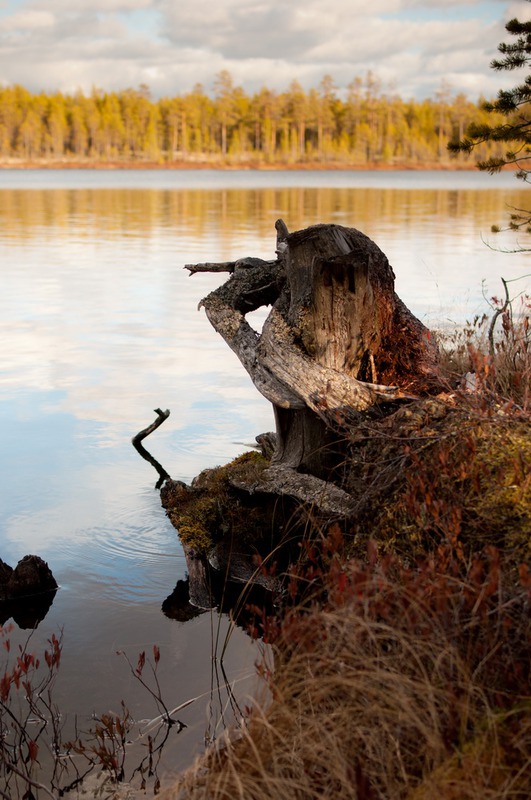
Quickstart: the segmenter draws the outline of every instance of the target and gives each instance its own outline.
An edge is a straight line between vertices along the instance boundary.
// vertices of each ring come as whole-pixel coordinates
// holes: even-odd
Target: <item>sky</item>
[[[511,40],[504,27],[509,18],[531,19],[531,2],[525,0],[325,0],[0,0],[0,85],[20,84],[33,92],[90,92],[93,86],[108,91],[149,85],[153,99],[187,92],[200,82],[207,93],[212,93],[216,75],[227,69],[236,84],[251,94],[264,86],[282,92],[296,79],[305,90],[318,86],[325,74],[332,77],[340,95],[355,77],[364,78],[370,70],[379,82],[382,91],[398,93],[403,99],[434,97],[441,91],[466,94],[472,101],[515,85],[515,74],[494,72],[489,66],[499,42]]]

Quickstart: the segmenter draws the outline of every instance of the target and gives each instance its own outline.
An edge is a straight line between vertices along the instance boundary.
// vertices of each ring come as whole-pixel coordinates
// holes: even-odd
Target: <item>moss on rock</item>
[[[244,481],[249,484],[270,463],[258,451],[250,451],[244,453],[226,465],[204,470],[195,478],[190,487],[176,481],[167,481],[161,491],[162,503],[183,544],[198,554],[207,553],[215,543],[228,534],[238,536],[239,540],[248,541],[258,538],[263,534],[261,521],[262,509],[250,508],[248,503],[244,503],[241,493],[233,488],[232,481]]]

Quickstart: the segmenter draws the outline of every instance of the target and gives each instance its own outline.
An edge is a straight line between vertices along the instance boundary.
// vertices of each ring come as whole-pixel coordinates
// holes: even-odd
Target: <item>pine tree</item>
[[[469,125],[462,139],[448,143],[448,149],[452,152],[457,153],[462,152],[469,153],[477,146],[485,142],[499,143],[505,151],[502,155],[492,156],[477,163],[478,168],[493,174],[499,172],[503,167],[510,165],[517,168],[515,177],[531,184],[531,73],[523,81],[512,89],[499,91],[495,101],[483,103],[483,110],[503,116],[500,124],[474,123]],[[495,59],[490,63],[491,68],[497,71],[527,68],[531,62],[531,21],[522,22],[515,18],[509,21],[505,26],[508,33],[516,37],[516,41],[498,44],[498,49],[504,58]],[[531,210],[517,210],[512,214],[509,227],[514,230],[524,229],[527,233],[531,233]]]

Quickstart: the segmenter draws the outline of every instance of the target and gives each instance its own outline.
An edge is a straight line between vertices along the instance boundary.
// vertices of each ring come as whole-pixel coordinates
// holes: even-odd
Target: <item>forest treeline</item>
[[[325,76],[317,88],[306,91],[294,80],[284,93],[264,88],[252,96],[233,84],[231,75],[225,70],[217,75],[211,96],[199,84],[189,93],[153,100],[147,86],[113,92],[95,89],[89,94],[33,93],[18,85],[0,88],[0,158],[28,160],[125,160],[159,162],[242,162],[298,164],[311,163],[357,165],[381,165],[432,164],[463,160],[463,156],[449,156],[447,140],[462,138],[469,123],[495,122],[482,108],[481,100],[473,104],[462,94],[453,95],[444,84],[433,99],[404,100],[396,93],[383,91],[372,73],[353,80],[341,95],[330,76]],[[481,159],[496,153],[496,144],[478,145],[475,155]]]

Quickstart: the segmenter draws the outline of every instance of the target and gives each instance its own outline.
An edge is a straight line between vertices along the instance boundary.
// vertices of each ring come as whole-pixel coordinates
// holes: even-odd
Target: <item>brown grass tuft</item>
[[[349,454],[345,469],[345,487],[358,502],[353,520],[301,538],[300,559],[288,568],[285,605],[274,619],[261,616],[261,630],[274,651],[274,670],[261,665],[271,701],[252,710],[242,730],[207,751],[163,796],[168,800],[308,800],[326,797],[343,800],[527,800],[531,795],[531,696],[529,682],[531,659],[531,573],[528,562],[531,528],[531,334],[529,297],[523,299],[521,313],[512,318],[510,304],[500,304],[493,320],[479,319],[443,347],[449,376],[448,391],[439,397],[419,400],[386,415],[369,415],[347,433]],[[462,375],[474,373],[463,386]]]
[[[516,405],[525,412],[531,411],[531,297],[524,295],[516,302],[503,301],[496,298],[492,298],[493,316],[477,316],[462,329],[439,334],[438,341],[441,357],[441,366],[451,384],[459,383],[490,393],[492,397]],[[463,379],[468,373],[468,380]]]
[[[355,562],[331,571],[327,579],[328,601],[324,608],[296,609],[286,615],[275,638],[275,670],[269,684],[273,699],[268,709],[256,708],[239,740],[211,750],[180,778],[166,798],[194,800],[248,800],[305,798],[443,800],[490,798],[529,798],[531,790],[531,700],[525,692],[529,662],[529,588],[504,589],[492,555],[471,565],[466,581],[458,578],[453,568],[440,574],[432,562],[407,571],[391,558],[369,568]]]

